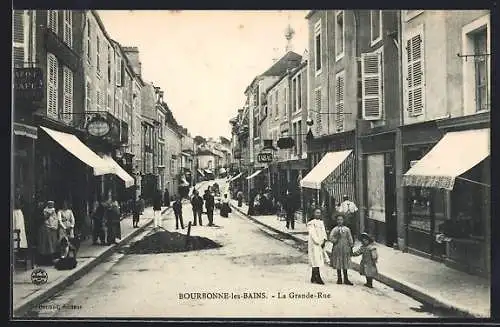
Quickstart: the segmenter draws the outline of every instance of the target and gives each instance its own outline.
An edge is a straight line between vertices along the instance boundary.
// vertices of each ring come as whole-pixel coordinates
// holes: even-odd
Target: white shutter
[[[121,58],[118,56],[117,55],[116,62],[116,84],[117,86],[121,86],[122,84],[122,73]]]
[[[424,86],[425,82],[424,75],[424,64],[423,29],[419,29],[415,34],[409,37],[406,43],[407,57],[407,85],[406,104],[408,112],[410,116],[417,116],[422,115],[425,107],[425,95]]]
[[[67,44],[71,49],[73,45],[73,41],[72,20],[72,11],[70,10],[65,10],[64,13],[64,22],[63,39],[66,44]]]
[[[344,127],[344,87],[345,83],[344,72],[342,72],[336,75],[336,86],[335,84],[336,91],[336,95],[335,99],[336,103],[336,112],[335,116],[336,124],[336,128],[337,132],[343,131]]]
[[[86,100],[86,111],[91,111],[92,102],[91,101],[91,85],[89,81],[87,81],[86,84],[86,94],[85,92]]]
[[[361,68],[362,74],[362,109],[363,119],[370,120],[377,120],[382,119],[382,85],[383,81],[382,79],[381,62],[382,56],[380,52],[376,53],[366,53],[362,54]]]
[[[13,13],[13,62],[16,67],[23,67],[26,60],[26,50],[25,52],[26,40],[25,41],[26,31],[25,33],[26,27],[25,15],[24,11],[20,10],[14,10]]]
[[[319,88],[315,90],[315,102],[316,118],[316,122],[315,122],[317,134],[320,135],[322,132],[322,116],[321,109],[322,111],[321,104],[321,89]]]
[[[58,11],[56,10],[48,10],[47,13],[47,18],[48,20],[47,27],[57,34],[58,32]]]
[[[63,111],[62,120],[68,123],[72,121],[73,103],[73,73],[68,67],[64,66],[63,69],[63,91],[64,95],[63,100]]]
[[[57,59],[53,53],[47,53],[47,115],[53,118],[58,118],[58,98],[57,94],[58,90],[58,63]]]

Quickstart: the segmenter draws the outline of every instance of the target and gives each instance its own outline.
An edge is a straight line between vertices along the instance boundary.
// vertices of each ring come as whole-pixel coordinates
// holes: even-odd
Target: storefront
[[[423,147],[405,147],[405,159],[408,169],[403,176],[403,185],[407,190],[408,247],[418,253],[445,262],[450,265],[474,273],[489,274],[490,214],[490,128],[463,129],[448,131],[441,129],[443,136],[435,145],[430,144]]]

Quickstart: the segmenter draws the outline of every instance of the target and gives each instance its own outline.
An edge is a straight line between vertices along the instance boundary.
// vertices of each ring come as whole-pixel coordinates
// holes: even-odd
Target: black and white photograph
[[[12,9],[12,42],[10,282],[11,320],[102,319],[196,319],[380,318],[397,319],[491,318],[491,139],[490,135],[491,71],[491,10],[411,9],[235,10]]]

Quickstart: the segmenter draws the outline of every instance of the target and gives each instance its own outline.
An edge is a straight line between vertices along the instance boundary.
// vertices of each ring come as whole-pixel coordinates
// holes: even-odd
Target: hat
[[[365,239],[366,239],[370,242],[373,242],[373,239],[368,233],[364,232],[360,234],[359,238],[360,240]]]
[[[47,200],[47,205],[53,205],[56,203],[54,201],[50,200],[48,202]]]

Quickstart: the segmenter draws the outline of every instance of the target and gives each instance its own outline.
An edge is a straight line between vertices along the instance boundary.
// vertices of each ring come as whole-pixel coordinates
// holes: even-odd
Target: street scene
[[[491,316],[490,25],[490,10],[297,10],[293,11],[95,10],[13,10],[13,156],[11,199],[11,319],[98,318],[422,318],[487,318]]]

